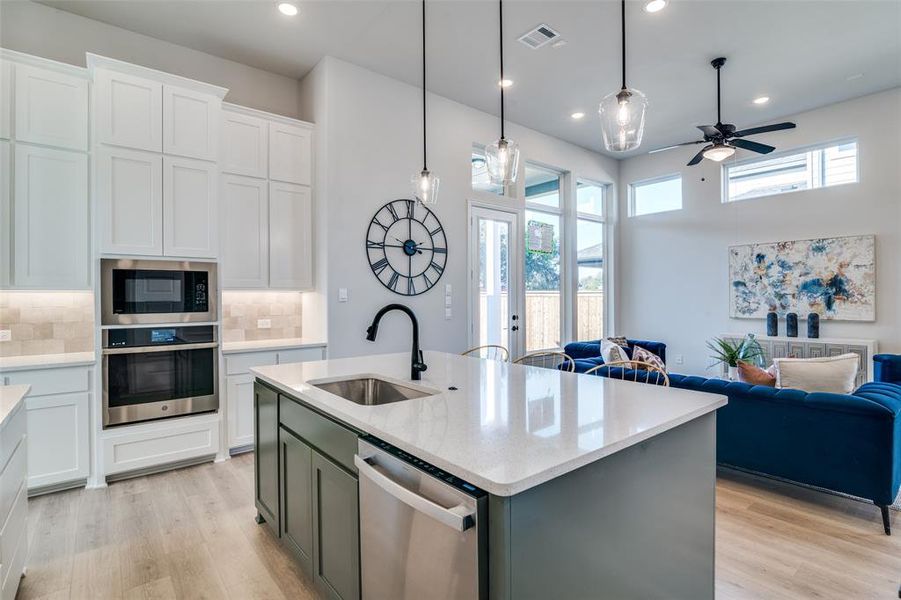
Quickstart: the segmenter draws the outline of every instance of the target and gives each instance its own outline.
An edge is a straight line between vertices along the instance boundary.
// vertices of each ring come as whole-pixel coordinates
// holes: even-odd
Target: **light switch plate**
[[[450,284],[446,284],[445,287],[445,294],[447,295],[451,295],[452,293],[452,285]]]
[[[11,330],[7,329],[2,329],[4,330],[0,330],[0,342],[5,341],[11,341],[12,337],[11,334]]]
[[[258,319],[257,322],[257,327],[260,329],[267,329],[271,328],[271,319]]]
[[[347,288],[339,288],[338,293],[338,301],[341,302],[347,302],[348,300],[348,292]]]
[[[452,318],[452,309],[450,308],[446,308],[445,313],[445,319],[448,320]]]
[[[445,299],[445,306],[447,307],[451,307],[452,305],[452,300],[451,296],[446,296]]]
[[[684,356],[680,354],[679,354],[675,356],[675,363],[681,365],[684,363]]]

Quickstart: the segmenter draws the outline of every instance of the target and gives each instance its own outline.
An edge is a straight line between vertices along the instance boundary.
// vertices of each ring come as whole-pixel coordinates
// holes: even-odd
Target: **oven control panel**
[[[117,329],[107,329],[103,331],[103,348],[122,348],[162,346],[216,342],[215,326],[209,325],[201,325],[199,326],[180,326],[148,327]]]

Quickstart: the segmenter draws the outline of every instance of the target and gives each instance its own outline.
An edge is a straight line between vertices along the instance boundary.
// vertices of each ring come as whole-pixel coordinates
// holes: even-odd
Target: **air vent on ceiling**
[[[531,30],[520,36],[518,40],[525,45],[533,49],[538,49],[560,37],[560,34],[555,31],[546,24],[540,24]]]

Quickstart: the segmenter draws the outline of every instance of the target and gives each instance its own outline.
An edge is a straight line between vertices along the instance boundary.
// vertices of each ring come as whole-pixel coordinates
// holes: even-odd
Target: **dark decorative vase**
[[[778,314],[774,311],[772,311],[767,314],[766,321],[766,326],[767,336],[774,337],[778,336]]]
[[[798,314],[791,312],[786,315],[786,335],[789,337],[798,337]]]
[[[807,338],[819,338],[820,319],[819,314],[815,313],[810,313],[807,318]]]

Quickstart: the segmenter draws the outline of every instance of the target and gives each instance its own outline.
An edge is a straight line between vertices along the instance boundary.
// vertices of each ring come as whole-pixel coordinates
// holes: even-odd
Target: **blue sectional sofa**
[[[779,389],[704,377],[670,374],[671,387],[726,395],[730,402],[717,413],[717,463],[782,478],[871,500],[881,508],[885,533],[890,535],[889,505],[897,498],[901,484],[901,384],[897,383],[901,374],[901,356],[877,359],[877,381],[862,385],[851,394],[809,393],[795,389]],[[566,345],[565,352],[575,360],[577,371],[582,372],[604,362],[599,356],[599,342],[580,342]],[[665,344],[630,339],[630,349],[636,344],[656,353],[665,360]],[[606,377],[608,370],[602,369],[595,374]],[[632,378],[628,370],[625,378]]]
[[[901,384],[901,355],[893,354],[876,354],[874,358],[875,373],[874,374],[875,381],[879,382]]]
[[[573,342],[564,346],[564,352],[575,361],[575,372],[582,373],[596,366],[604,364],[604,360],[600,357],[600,340]],[[657,355],[665,364],[666,360],[666,344],[655,341],[627,339],[628,345],[626,352],[631,359],[633,349],[637,345]]]

